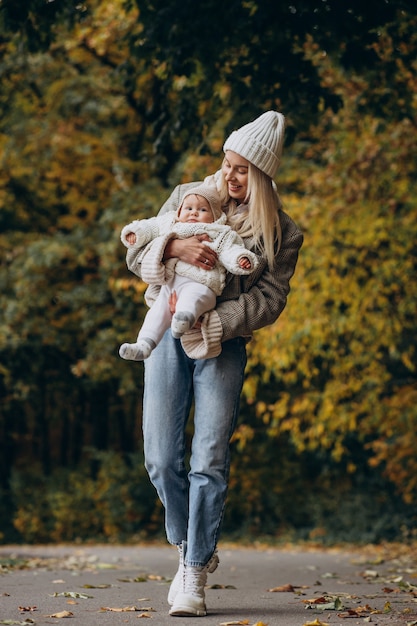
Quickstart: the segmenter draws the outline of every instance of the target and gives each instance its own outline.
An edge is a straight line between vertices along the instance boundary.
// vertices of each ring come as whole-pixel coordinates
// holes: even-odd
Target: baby
[[[216,252],[217,260],[213,268],[205,269],[177,259],[169,259],[165,264],[165,274],[166,282],[160,286],[159,293],[154,303],[147,313],[135,343],[123,343],[118,352],[123,359],[138,361],[146,359],[161,340],[166,331],[170,326],[173,337],[178,339],[186,332],[191,329],[204,313],[215,308],[217,296],[221,294],[225,284],[226,271],[236,274],[249,274],[258,266],[258,258],[254,253],[245,248],[242,238],[226,224],[226,216],[222,210],[219,194],[214,186],[203,183],[186,191],[183,196],[178,210],[148,219],[134,221],[123,228],[120,238],[127,248],[136,248],[127,253],[131,256],[137,250],[138,258],[142,255],[144,246],[158,238],[170,235],[177,238],[187,238],[194,235],[206,234],[210,239],[204,243]],[[172,316],[170,308],[170,300],[174,291],[176,296],[175,312]]]

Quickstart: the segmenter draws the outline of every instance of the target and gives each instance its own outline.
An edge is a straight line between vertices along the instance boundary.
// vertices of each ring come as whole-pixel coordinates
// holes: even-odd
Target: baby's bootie
[[[174,338],[180,338],[182,335],[193,327],[195,323],[195,318],[193,314],[189,312],[180,312],[182,311],[174,313],[171,323],[171,331]]]
[[[137,361],[141,361],[147,359],[150,355],[152,351],[156,346],[155,342],[150,339],[141,339],[134,343],[131,344],[127,343],[122,344],[119,350],[119,354],[123,359]]]

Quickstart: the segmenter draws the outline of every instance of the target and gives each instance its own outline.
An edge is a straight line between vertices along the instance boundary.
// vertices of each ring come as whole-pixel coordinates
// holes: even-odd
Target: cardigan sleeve
[[[254,331],[275,322],[285,308],[290,288],[290,281],[294,273],[298,259],[299,251],[303,242],[303,235],[296,225],[286,214],[282,214],[282,220],[283,234],[281,247],[277,255],[274,270],[269,270],[264,259],[251,275],[241,280],[240,291],[236,298],[233,298],[233,288],[237,278],[233,278],[224,291],[216,308],[217,313],[223,328],[223,341],[238,336],[251,336]]]
[[[283,232],[282,244],[277,256],[274,270],[270,272],[263,258],[257,269],[249,276],[243,278],[233,277],[218,300],[216,309],[205,314],[203,323],[200,331],[201,335],[199,349],[197,350],[197,338],[195,334],[191,337],[183,336],[181,341],[184,349],[191,358],[209,358],[201,356],[205,345],[207,355],[215,355],[219,348],[219,343],[240,336],[250,338],[255,330],[271,324],[276,320],[285,308],[290,287],[290,281],[294,273],[303,239],[302,233],[288,215],[282,212],[281,221]],[[199,353],[198,357],[192,355]]]
[[[146,282],[149,282],[150,274],[152,283],[162,282],[166,281],[165,271],[161,264],[165,246],[171,237],[167,236],[165,243],[159,238],[154,248],[154,242],[149,239],[146,243],[140,242],[128,247],[126,258],[128,269]],[[159,211],[157,216],[148,220],[149,223],[153,220],[158,224],[158,218],[172,211],[176,211],[179,206],[181,198],[187,189],[200,184],[195,182],[176,186],[169,197],[162,206]],[[136,221],[126,227],[122,230],[122,241],[126,244],[123,238],[132,226],[136,225]],[[157,258],[158,264],[153,270],[151,265]],[[144,268],[147,278],[141,274]],[[159,234],[154,232],[155,237]]]

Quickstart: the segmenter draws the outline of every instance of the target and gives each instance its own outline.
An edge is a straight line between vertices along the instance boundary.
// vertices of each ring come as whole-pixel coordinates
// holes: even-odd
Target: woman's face
[[[234,152],[227,150],[225,156],[222,166],[222,171],[228,186],[228,190],[230,197],[242,203],[247,197],[248,185],[248,175],[249,161]]]

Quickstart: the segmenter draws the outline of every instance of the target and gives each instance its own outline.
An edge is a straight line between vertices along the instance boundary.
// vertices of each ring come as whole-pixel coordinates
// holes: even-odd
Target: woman
[[[143,418],[145,465],[165,510],[165,527],[168,541],[179,548],[179,568],[169,590],[170,614],[174,616],[205,616],[206,610],[204,589],[208,573],[215,570],[219,561],[216,547],[225,504],[229,471],[229,442],[236,423],[246,363],[246,344],[255,330],[274,322],[285,307],[291,278],[294,272],[303,238],[299,229],[283,211],[273,180],[280,162],[284,137],[284,117],[278,112],[268,111],[252,122],[233,132],[223,146],[225,157],[220,171],[205,180],[217,184],[229,223],[244,240],[246,247],[260,256],[258,268],[250,276],[240,277],[229,275],[225,289],[217,301],[216,309],[205,314],[199,325],[180,339],[174,339],[169,330],[145,364],[145,384]],[[147,250],[133,249],[128,252],[128,267],[136,274],[144,276],[151,266],[155,276],[155,259],[163,281],[165,261],[173,257],[210,271],[216,262],[216,254],[204,242],[204,235],[183,240],[162,238]],[[193,399],[194,403],[194,430],[189,471],[185,464],[185,429]],[[201,184],[196,182],[177,186],[159,213],[175,210],[186,189]],[[147,297],[152,300],[152,287]]]

